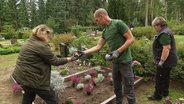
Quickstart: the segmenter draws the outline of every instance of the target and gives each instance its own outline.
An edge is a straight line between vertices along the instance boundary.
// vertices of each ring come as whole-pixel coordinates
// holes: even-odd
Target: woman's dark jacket
[[[33,88],[48,90],[50,89],[50,83],[51,69],[51,65],[55,65],[55,66],[67,63],[68,62],[66,58],[58,58],[51,52],[50,47],[48,43],[40,40],[40,39],[35,36],[32,36],[22,47],[17,60],[16,64],[15,69],[12,75],[15,80],[21,85],[24,85]]]

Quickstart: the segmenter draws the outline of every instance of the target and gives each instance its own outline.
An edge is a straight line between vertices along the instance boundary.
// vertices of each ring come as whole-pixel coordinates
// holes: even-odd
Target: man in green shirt
[[[94,16],[96,23],[104,28],[101,39],[99,41],[96,46],[93,47],[82,52],[84,54],[88,54],[90,53],[99,51],[105,44],[107,41],[108,47],[109,45],[110,53],[106,55],[111,57],[106,57],[107,60],[112,60],[113,66],[113,71],[112,69],[113,76],[114,94],[115,92],[116,98],[116,104],[122,104],[123,96],[126,96],[129,104],[136,104],[136,100],[134,90],[134,77],[131,65],[132,61],[132,58],[130,48],[129,48],[132,43],[134,42],[134,38],[131,32],[128,27],[122,20],[112,19],[108,16],[108,14],[106,10],[102,8],[99,8],[99,9],[95,11]],[[122,87],[123,85],[123,89]]]
[[[149,100],[161,100],[163,96],[164,97],[165,97],[169,95],[169,89],[170,73],[171,69],[177,65],[177,58],[176,49],[175,40],[173,34],[169,28],[167,27],[167,23],[165,19],[162,17],[157,17],[153,20],[152,25],[158,33],[155,38],[154,42],[153,43],[153,51],[154,59],[156,66],[156,79],[155,90],[153,95],[149,96],[148,97]]]

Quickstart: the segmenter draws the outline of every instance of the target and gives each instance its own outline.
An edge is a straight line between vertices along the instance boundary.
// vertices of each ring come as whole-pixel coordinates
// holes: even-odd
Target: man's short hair
[[[94,16],[100,16],[100,14],[108,15],[107,11],[103,8],[101,8],[97,9],[94,13]]]
[[[163,26],[167,26],[167,22],[166,21],[163,17],[156,17],[152,22],[152,26],[160,25]]]

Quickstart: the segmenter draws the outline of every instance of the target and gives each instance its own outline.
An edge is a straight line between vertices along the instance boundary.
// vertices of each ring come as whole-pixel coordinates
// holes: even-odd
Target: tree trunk
[[[146,13],[145,18],[145,26],[148,26],[148,8],[149,0],[146,0],[145,11],[146,11],[145,15]]]
[[[1,19],[0,20],[0,33],[1,31],[2,24]]]
[[[165,18],[167,21],[167,0],[165,0]]]
[[[153,13],[154,7],[154,0],[151,0],[151,10],[150,8],[151,12],[151,20],[153,20],[154,16],[153,18],[154,14],[154,11]]]

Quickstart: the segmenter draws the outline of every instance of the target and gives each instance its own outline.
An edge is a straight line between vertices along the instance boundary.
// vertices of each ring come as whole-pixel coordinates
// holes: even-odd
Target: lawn
[[[147,82],[145,83],[139,87],[142,87],[135,90],[139,90],[143,91],[139,94],[140,93],[136,93],[137,101],[138,104],[165,104],[165,98],[164,98],[160,101],[149,101],[147,98],[148,95],[152,95],[154,91],[154,82],[149,83]],[[171,104],[175,104],[176,99],[180,98],[184,98],[184,85],[176,81],[172,81],[171,79],[170,86],[170,90],[169,88],[170,92],[169,97],[172,98],[173,103]],[[135,91],[138,92],[140,91]],[[147,90],[144,90],[145,89]]]
[[[18,54],[19,53],[15,53],[15,54],[4,55],[0,55],[0,64],[1,62],[0,67],[0,71],[4,70],[11,67],[14,67],[15,65]]]

